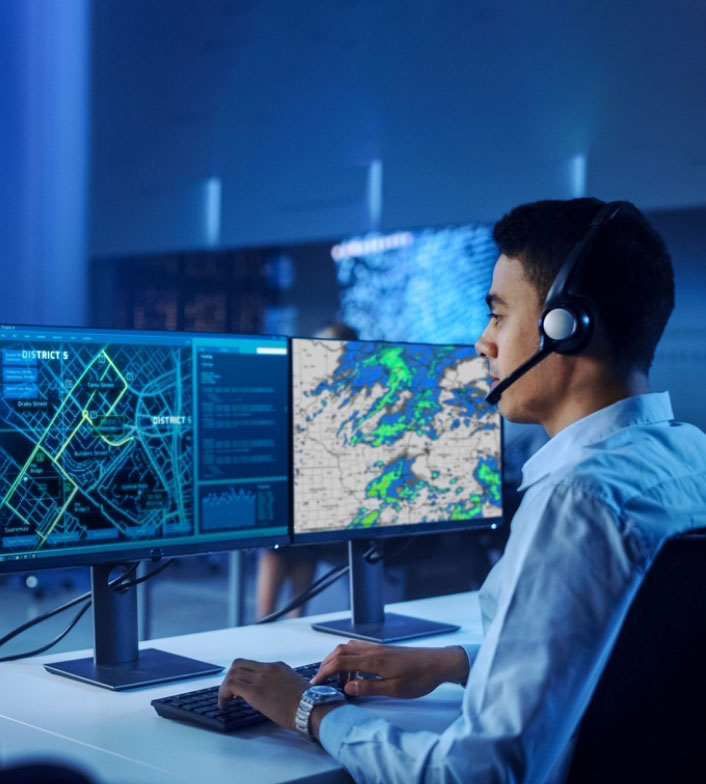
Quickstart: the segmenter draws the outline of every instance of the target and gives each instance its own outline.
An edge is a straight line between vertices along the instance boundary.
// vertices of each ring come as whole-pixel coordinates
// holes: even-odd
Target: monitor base
[[[384,613],[384,620],[380,623],[356,623],[350,618],[312,624],[313,629],[329,633],[373,642],[384,643],[396,642],[457,631],[461,626],[389,613]]]
[[[223,670],[223,667],[151,648],[140,650],[136,660],[110,665],[96,665],[93,657],[44,664],[46,670],[52,673],[68,677],[115,691],[137,688],[180,679],[215,674]]]

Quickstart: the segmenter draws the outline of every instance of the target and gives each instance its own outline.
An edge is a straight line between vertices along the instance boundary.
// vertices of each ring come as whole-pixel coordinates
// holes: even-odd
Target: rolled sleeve
[[[338,759],[341,747],[349,731],[353,728],[376,718],[372,713],[354,705],[346,704],[328,713],[323,717],[319,726],[319,740],[323,748],[332,756]]]

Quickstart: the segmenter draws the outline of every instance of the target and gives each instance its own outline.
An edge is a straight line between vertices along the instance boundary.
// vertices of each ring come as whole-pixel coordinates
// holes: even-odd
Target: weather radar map
[[[402,525],[429,524],[499,517],[501,513],[500,424],[498,412],[484,401],[489,388],[486,361],[477,357],[471,346],[462,346],[298,339],[293,341],[293,408],[294,530],[296,534]]]

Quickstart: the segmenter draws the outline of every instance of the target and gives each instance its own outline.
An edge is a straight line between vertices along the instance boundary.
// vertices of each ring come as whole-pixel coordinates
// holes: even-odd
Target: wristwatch
[[[296,712],[295,719],[295,725],[297,730],[311,742],[316,742],[316,738],[312,734],[310,728],[310,719],[313,708],[318,705],[345,701],[345,695],[340,691],[330,686],[322,685],[308,687],[302,694],[299,705]]]

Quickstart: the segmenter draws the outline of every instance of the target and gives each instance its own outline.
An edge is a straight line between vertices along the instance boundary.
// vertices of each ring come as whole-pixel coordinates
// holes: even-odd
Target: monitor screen
[[[335,318],[354,328],[361,339],[441,343],[473,343],[485,326],[487,310],[485,300],[498,252],[492,237],[492,223],[474,223],[457,225],[412,227],[381,233],[236,248],[218,248],[98,257],[91,260],[90,318],[93,325],[109,328],[166,329],[191,331],[311,335]]]
[[[203,552],[247,546],[286,543],[289,537],[289,359],[287,338],[186,333],[5,326],[0,329],[2,392],[0,399],[0,572]]]
[[[295,542],[428,533],[499,524],[502,516],[501,483],[501,425],[498,410],[484,401],[489,389],[486,361],[478,357],[471,346],[304,339],[292,339],[293,492],[293,529]]]
[[[361,339],[431,343],[472,344],[485,328],[487,309],[485,301],[498,251],[492,237],[492,224],[477,223],[434,227],[429,226],[383,234],[375,233],[346,238],[331,249],[340,288],[340,319],[355,329]]]

